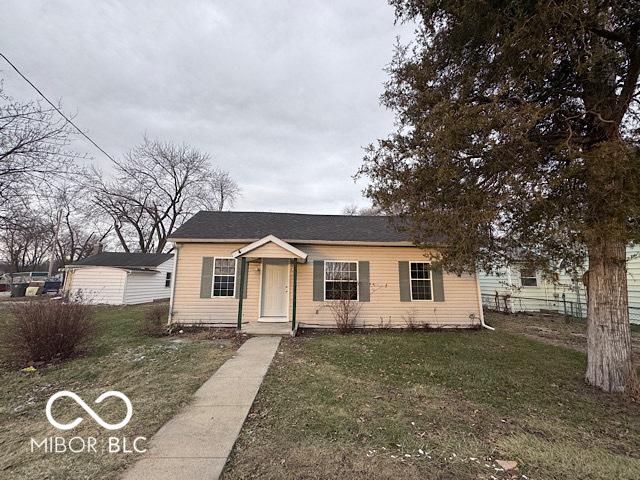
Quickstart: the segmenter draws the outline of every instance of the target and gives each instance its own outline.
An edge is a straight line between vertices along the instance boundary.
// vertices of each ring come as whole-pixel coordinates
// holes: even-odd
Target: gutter
[[[370,241],[348,240],[327,240],[295,239],[281,238],[277,237],[281,240],[289,244],[308,245],[344,245],[355,246],[359,245],[366,246],[391,246],[395,247],[399,246],[412,247],[416,247],[415,243],[408,241]],[[261,240],[261,238],[246,238],[242,239],[234,238],[225,239],[215,238],[193,238],[171,237],[167,240],[176,243],[234,243],[243,244],[252,243]],[[444,244],[432,243],[423,248],[442,248]]]
[[[122,305],[126,305],[127,294],[127,290],[128,282],[130,271],[126,270],[125,271],[125,276],[123,288],[122,297]]]
[[[478,301],[479,312],[480,318],[480,323],[481,327],[493,331],[496,329],[490,326],[485,323],[482,303],[481,292],[479,280],[479,276],[476,269],[475,278],[476,276],[476,290]]]

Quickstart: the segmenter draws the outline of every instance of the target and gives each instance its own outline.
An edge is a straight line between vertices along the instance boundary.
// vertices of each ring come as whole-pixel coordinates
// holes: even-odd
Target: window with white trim
[[[525,268],[520,268],[520,275],[521,285],[524,287],[537,287],[538,285],[537,281],[537,277],[535,269]]]
[[[325,300],[358,300],[358,262],[334,261],[325,261]]]
[[[427,262],[410,262],[411,301],[420,300],[433,300],[431,271],[431,265]]]
[[[236,259],[232,258],[214,258],[214,267],[212,287],[212,297],[233,297],[235,293]]]
[[[166,272],[165,281],[165,287],[170,287],[171,283],[171,280],[172,272]]]

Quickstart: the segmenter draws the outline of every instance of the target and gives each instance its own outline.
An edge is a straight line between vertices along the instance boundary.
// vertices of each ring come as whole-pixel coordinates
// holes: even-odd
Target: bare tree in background
[[[7,216],[0,229],[0,262],[5,269],[13,272],[45,268],[48,261],[50,274],[56,273],[57,269],[82,258],[90,254],[93,244],[104,241],[111,229],[110,223],[102,222],[90,213],[86,190],[80,185],[60,181],[43,185],[32,198],[16,198],[5,209]]]
[[[382,215],[381,210],[377,208],[372,206],[368,207],[359,207],[355,204],[351,204],[344,207],[342,213],[343,215],[358,216],[378,216]]]
[[[55,245],[56,257],[58,261],[57,265],[61,267],[82,259],[92,254],[92,251],[96,243],[104,243],[114,228],[110,225],[91,224],[91,219],[87,218],[86,213],[81,211],[77,212],[72,209],[64,209],[58,234],[55,240]]]
[[[10,223],[4,224],[0,231],[0,251],[5,268],[10,272],[27,271],[33,270],[41,267],[47,259],[51,238],[46,218],[24,203],[12,202],[6,210],[7,218],[11,219]]]
[[[97,212],[105,213],[111,218],[114,231],[124,251],[161,252],[166,248],[167,239],[184,220],[200,209],[211,207],[211,199],[216,199],[213,179],[219,178],[224,172],[213,170],[209,155],[185,144],[178,144],[145,138],[142,144],[131,150],[122,161],[116,161],[114,165],[115,175],[106,181],[101,171],[94,170],[88,179],[94,194],[93,202]],[[215,205],[226,207],[237,194],[228,188],[230,177],[222,182],[224,194]]]
[[[66,149],[72,132],[68,123],[57,114],[53,109],[45,108],[38,102],[19,102],[4,94],[0,82],[0,222],[11,221],[12,205],[31,195],[43,181],[50,181],[52,177],[64,176],[73,169],[79,155]],[[1,229],[7,225],[0,225]]]
[[[72,174],[77,172],[76,159],[83,157],[67,148],[75,133],[68,122],[52,108],[44,107],[37,101],[22,102],[13,99],[3,92],[0,79],[0,259],[10,271],[30,270],[43,267],[43,263],[50,255],[54,246],[51,225],[61,218],[55,215],[47,207],[49,193],[55,184],[76,178]]]
[[[103,242],[113,229],[111,222],[106,222],[93,215],[90,197],[87,187],[75,182],[60,182],[49,186],[49,197],[42,201],[42,210],[45,211],[48,224],[48,231],[51,239],[50,256],[50,269],[61,267],[90,255],[94,244]]]
[[[241,192],[238,185],[228,172],[219,169],[215,169],[209,182],[211,190],[211,195],[204,205],[206,209],[218,211],[222,211],[233,207],[238,199]]]
[[[353,216],[357,216],[359,211],[359,207],[355,204],[351,204],[345,206],[342,211],[342,214],[345,215]]]

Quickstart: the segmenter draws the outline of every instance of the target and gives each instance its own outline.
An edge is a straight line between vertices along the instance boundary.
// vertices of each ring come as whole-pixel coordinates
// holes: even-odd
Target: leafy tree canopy
[[[366,195],[387,212],[400,212],[401,223],[419,244],[428,245],[433,235],[448,237],[443,262],[453,271],[471,270],[479,263],[485,270],[515,259],[528,261],[532,266],[545,268],[583,265],[588,249],[605,241],[627,242],[640,240],[640,143],[639,139],[640,5],[639,1],[564,1],[392,0],[399,21],[416,21],[415,43],[399,47],[389,68],[390,78],[381,102],[396,113],[397,129],[391,136],[369,147],[360,174],[372,179]]]

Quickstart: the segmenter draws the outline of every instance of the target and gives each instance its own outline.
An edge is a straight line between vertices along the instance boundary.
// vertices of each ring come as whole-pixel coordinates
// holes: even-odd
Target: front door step
[[[288,323],[288,320],[286,316],[273,316],[269,317],[262,317],[258,318],[258,322],[271,323]]]
[[[290,322],[279,322],[275,323],[257,322],[242,324],[241,332],[251,335],[277,335],[281,336],[286,335],[291,335],[292,333],[291,327],[292,327]]]

